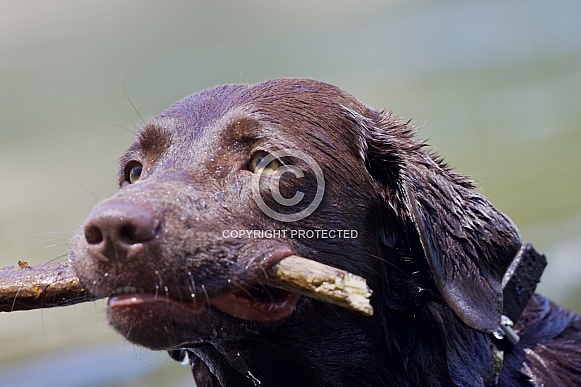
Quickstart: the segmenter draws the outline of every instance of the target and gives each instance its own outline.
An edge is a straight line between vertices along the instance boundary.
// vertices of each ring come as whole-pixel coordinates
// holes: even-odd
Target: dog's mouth
[[[161,319],[166,320],[179,321],[214,311],[221,312],[241,320],[260,322],[277,322],[290,316],[294,311],[300,295],[288,291],[275,288],[263,283],[259,278],[244,283],[233,285],[228,281],[227,288],[210,290],[205,288],[187,295],[157,290],[155,292],[128,286],[116,288],[109,297],[108,306],[110,315],[122,314],[133,314],[132,309],[137,309],[150,315],[156,315]],[[289,255],[290,251],[285,248],[276,250],[271,254],[267,255],[263,262],[261,273],[267,268],[275,264]]]
[[[239,319],[258,322],[275,322],[286,318],[292,314],[300,296],[295,293],[258,284],[250,284],[242,287],[236,291],[217,296],[209,296],[201,294],[197,294],[189,300],[177,300],[165,295],[148,293],[133,287],[117,288],[109,298],[108,305],[109,313],[115,315],[122,315],[133,314],[139,310],[148,315],[156,315],[165,320],[183,321],[188,318],[205,313],[213,309]]]
[[[192,277],[176,278],[172,281],[165,281],[163,286],[151,286],[156,283],[152,277],[138,276],[123,277],[119,275],[106,277],[113,279],[108,284],[106,280],[99,284],[98,292],[108,294],[107,317],[113,328],[131,342],[153,349],[170,349],[194,343],[225,340],[242,339],[259,332],[264,328],[275,326],[283,322],[293,314],[301,296],[297,293],[276,288],[266,283],[266,270],[293,253],[288,248],[279,248],[252,261],[257,263],[245,270],[242,275],[231,275],[236,280],[229,280],[228,274],[220,273],[220,279],[194,285]],[[192,287],[182,285],[191,279]],[[191,275],[185,269],[182,275]],[[137,270],[124,269],[133,273]],[[128,285],[123,284],[124,279],[128,281]]]
[[[239,291],[214,298],[210,298],[210,305],[220,311],[228,314],[240,319],[254,321],[279,321],[291,315],[294,310],[299,297],[298,294],[262,285],[251,285]]]

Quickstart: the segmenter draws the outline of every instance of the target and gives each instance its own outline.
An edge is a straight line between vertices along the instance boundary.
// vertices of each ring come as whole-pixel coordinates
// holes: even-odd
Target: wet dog
[[[83,284],[96,296],[109,296],[108,318],[114,329],[131,341],[148,348],[166,350],[179,359],[187,355],[198,385],[334,386],[479,385],[581,385],[581,320],[578,316],[560,308],[538,294],[531,297],[513,329],[521,340],[507,349],[495,341],[503,312],[503,278],[522,245],[516,226],[475,190],[472,181],[452,171],[417,139],[408,123],[387,112],[379,112],[332,85],[305,79],[279,79],[252,85],[226,85],[204,90],[182,99],[140,128],[137,138],[121,159],[118,193],[96,206],[72,241],[70,259]],[[374,291],[372,318],[268,286],[266,269],[293,253],[363,276]]]

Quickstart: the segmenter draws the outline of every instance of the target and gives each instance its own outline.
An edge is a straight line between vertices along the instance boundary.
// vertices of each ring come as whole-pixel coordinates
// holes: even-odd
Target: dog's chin
[[[155,350],[169,350],[199,343],[246,339],[262,327],[271,327],[281,323],[293,314],[299,298],[298,294],[271,288],[257,287],[249,287],[237,292],[199,300],[177,301],[164,296],[145,293],[126,293],[113,295],[109,298],[107,312],[108,320],[115,330],[133,343]]]

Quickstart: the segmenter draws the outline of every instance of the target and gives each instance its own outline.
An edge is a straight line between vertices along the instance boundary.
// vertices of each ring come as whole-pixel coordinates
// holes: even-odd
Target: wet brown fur
[[[156,349],[188,351],[198,386],[253,385],[246,370],[267,386],[342,386],[483,385],[493,378],[490,334],[498,324],[502,308],[501,279],[521,244],[515,225],[475,190],[472,181],[453,172],[417,140],[409,124],[390,113],[377,111],[331,85],[304,79],[279,79],[252,85],[226,85],[204,90],[185,98],[145,124],[120,163],[120,191],[104,204],[129,203],[160,222],[154,239],[132,252],[116,257],[90,253],[82,229],[73,240],[70,258],[81,279],[95,294],[108,295],[115,288],[129,285],[176,300],[198,300],[231,292],[250,282],[263,281],[267,258],[282,249],[364,276],[373,290],[374,316],[370,318],[327,304],[301,297],[294,313],[282,322],[266,323],[243,321],[213,310],[190,320],[165,317],[162,310],[152,310],[152,316],[129,314],[122,319],[111,317],[111,324],[131,341]],[[522,342],[506,354],[500,385],[581,385],[581,319],[537,295],[532,299],[517,327]],[[312,215],[298,222],[283,223],[266,216],[257,206],[251,195],[252,173],[247,167],[250,158],[257,152],[284,149],[298,149],[312,156],[323,170],[326,187],[322,203]],[[224,239],[222,231],[236,229],[357,229],[357,239]],[[306,175],[303,179],[281,178],[281,193],[289,198],[300,188],[312,200],[317,184],[306,163],[296,162]],[[136,162],[143,163],[143,175],[134,185],[127,182],[128,169]],[[265,199],[271,207],[284,211],[274,200]]]

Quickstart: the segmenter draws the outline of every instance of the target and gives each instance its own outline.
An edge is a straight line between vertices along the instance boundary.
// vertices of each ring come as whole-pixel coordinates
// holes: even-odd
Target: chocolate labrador
[[[221,85],[188,96],[145,124],[121,160],[118,193],[96,206],[72,241],[70,259],[83,284],[96,296],[108,296],[107,318],[115,330],[132,342],[155,350],[167,350],[173,358],[189,362],[198,386],[451,386],[581,385],[581,318],[532,293],[543,266],[543,257],[521,241],[515,224],[476,191],[472,181],[454,172],[414,137],[414,128],[389,112],[379,112],[332,85],[308,79],[277,79],[253,85]],[[371,300],[375,313],[370,317],[268,285],[266,269],[290,255],[299,255],[364,277],[374,293]]]

